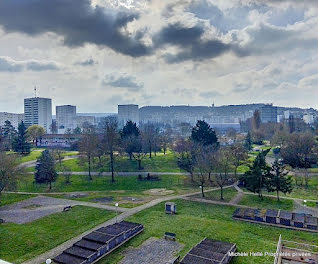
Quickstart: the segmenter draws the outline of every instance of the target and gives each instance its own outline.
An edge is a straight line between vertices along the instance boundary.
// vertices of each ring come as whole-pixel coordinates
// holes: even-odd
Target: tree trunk
[[[278,203],[280,201],[279,192],[279,190],[277,190],[277,197]]]
[[[223,186],[224,185],[220,186],[221,194],[221,200],[224,200],[223,191]]]
[[[139,159],[138,162],[138,169],[141,170],[142,169],[141,164],[141,159]]]
[[[129,153],[129,160],[132,160],[132,153]]]
[[[113,154],[111,151],[110,156],[111,170],[112,183],[113,182],[115,182],[114,175],[114,165]]]
[[[49,190],[51,190],[52,189],[51,182],[50,180],[49,185]]]
[[[204,190],[204,186],[205,185],[201,184],[201,189],[202,197],[204,198],[205,197]]]
[[[89,177],[90,182],[92,180],[91,171],[91,157],[88,157],[88,163]]]
[[[235,170],[234,173],[235,181],[237,178],[237,166],[235,166]]]
[[[208,175],[208,180],[211,181],[211,172],[209,172]]]
[[[164,154],[165,156],[166,154],[166,148],[163,148]]]
[[[152,148],[150,144],[149,148],[149,152],[150,156],[148,157],[152,158]]]

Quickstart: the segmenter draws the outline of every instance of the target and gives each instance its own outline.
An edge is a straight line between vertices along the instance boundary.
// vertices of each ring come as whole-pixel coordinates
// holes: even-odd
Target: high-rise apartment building
[[[75,129],[77,125],[76,114],[76,106],[68,105],[65,105],[61,106],[56,106],[56,120],[58,132],[60,134],[64,134],[66,131]]]
[[[34,97],[32,98],[28,98],[24,99],[24,120],[25,124],[27,127],[35,124],[38,125],[42,126],[46,131],[46,133],[50,133],[50,127],[52,123],[52,103],[51,99],[47,98]]]
[[[129,104],[127,105],[118,105],[118,123],[119,127],[123,127],[126,123],[127,121],[131,121],[139,125],[139,106],[137,105]]]
[[[19,114],[3,112],[0,112],[0,126],[4,126],[6,121],[10,121],[11,125],[16,129],[17,129],[20,122],[24,120],[24,114]]]
[[[266,104],[260,108],[260,112],[261,122],[264,123],[277,123],[277,107],[276,107],[271,104]]]

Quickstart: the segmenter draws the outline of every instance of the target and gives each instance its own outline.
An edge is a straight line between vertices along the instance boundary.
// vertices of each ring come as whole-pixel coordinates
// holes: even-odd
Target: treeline
[[[6,120],[4,126],[0,127],[0,150],[4,151],[13,151],[23,155],[29,154],[31,150],[32,144],[35,146],[38,139],[42,137],[45,133],[44,128],[38,125],[33,125],[27,128],[22,120],[19,125],[17,130],[12,126],[11,122]]]

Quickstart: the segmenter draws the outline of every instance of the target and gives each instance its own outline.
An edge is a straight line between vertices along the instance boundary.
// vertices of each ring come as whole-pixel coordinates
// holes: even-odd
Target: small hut
[[[177,212],[176,204],[172,202],[166,202],[165,205],[165,210],[166,214],[176,214]]]
[[[303,213],[293,213],[293,220],[292,222],[294,226],[299,228],[303,228],[305,223],[305,214]]]
[[[305,227],[309,229],[316,230],[318,229],[318,223],[317,225],[318,220],[317,217],[312,216],[308,215],[306,215],[305,220]]]
[[[277,219],[279,211],[274,209],[267,209],[266,214],[266,222],[269,223],[273,224],[277,224]]]
[[[281,210],[279,214],[279,224],[287,226],[291,226],[292,216],[293,218],[292,212],[283,210]]]

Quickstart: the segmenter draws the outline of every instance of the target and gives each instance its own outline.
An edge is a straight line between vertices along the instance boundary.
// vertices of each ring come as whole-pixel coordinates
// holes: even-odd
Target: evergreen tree
[[[31,149],[31,145],[27,140],[27,130],[25,126],[23,121],[19,124],[18,128],[18,132],[17,135],[14,139],[12,145],[13,150],[21,154],[29,154]]]
[[[137,137],[138,135],[139,137],[140,133],[139,129],[136,124],[137,123],[135,123],[131,121],[127,121],[126,125],[123,128],[120,134],[121,134],[121,138],[126,138],[124,137],[132,136],[132,135]]]
[[[268,176],[270,172],[270,168],[266,163],[266,156],[270,150],[269,148],[268,150],[260,152],[254,161],[252,165],[249,165],[249,170],[244,174],[243,179],[245,184],[248,189],[249,190],[255,193],[258,193],[259,197],[259,198],[263,199],[262,193],[262,189],[266,186],[266,181]]]
[[[191,139],[196,143],[197,143],[201,144],[205,146],[210,145],[214,145],[214,144],[218,145],[218,139],[214,130],[214,129],[209,126],[209,124],[204,121],[200,120],[198,120],[196,124],[192,129]]]
[[[248,132],[245,139],[244,144],[244,146],[249,152],[252,148],[252,140],[250,132]]]
[[[52,181],[53,182],[55,182],[57,178],[58,174],[56,173],[55,166],[55,160],[54,158],[49,151],[50,150],[46,150],[41,153],[41,156],[37,159],[37,163],[35,169],[35,175],[34,173],[36,183],[45,183],[49,184],[49,189],[51,190]]]
[[[11,150],[12,148],[12,144],[14,139],[17,134],[17,132],[13,126],[12,125],[10,121],[6,120],[2,129],[3,139],[3,143],[6,150]]]
[[[283,194],[289,193],[293,190],[292,181],[292,177],[287,175],[288,173],[285,169],[285,165],[281,162],[280,162],[276,159],[271,168],[271,170],[268,176],[268,179],[266,183],[268,192],[276,192],[277,194],[277,199],[279,202],[279,192],[285,193]]]
[[[132,160],[133,153],[135,152],[139,152],[138,149],[138,143],[140,136],[140,132],[136,124],[137,123],[131,122],[133,121],[128,121],[120,133],[122,141],[121,141],[123,148],[128,155],[130,160]]]

